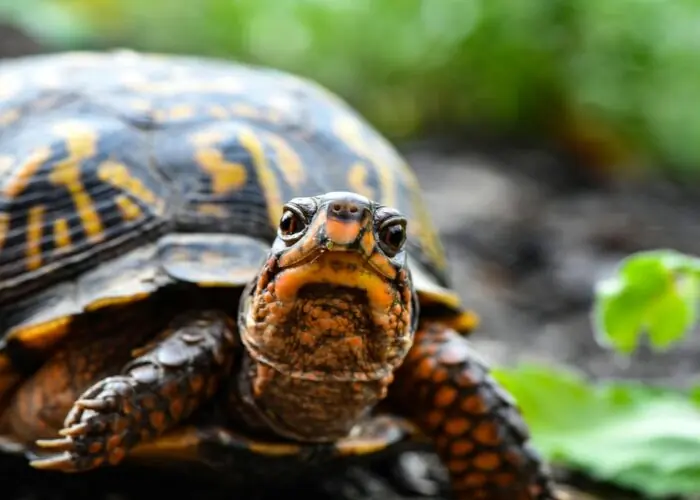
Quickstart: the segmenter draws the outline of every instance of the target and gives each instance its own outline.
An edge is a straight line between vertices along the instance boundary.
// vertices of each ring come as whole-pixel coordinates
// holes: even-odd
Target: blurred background
[[[609,380],[624,379],[679,392],[697,386],[700,369],[700,335],[660,354],[644,347],[624,358],[597,343],[589,320],[595,282],[611,273],[622,257],[642,249],[673,248],[700,256],[700,2],[693,0],[560,0],[515,2],[503,0],[182,0],[0,0],[0,58],[43,52],[120,48],[208,56],[272,66],[314,79],[342,96],[400,148],[417,172],[452,263],[455,287],[483,319],[474,343],[496,366],[557,366],[582,374],[587,388]],[[689,498],[700,489],[700,429],[680,438],[658,434],[671,424],[656,416],[647,439],[659,438],[670,454],[695,457],[680,461],[662,487],[640,486],[649,499],[677,493]],[[651,459],[602,473],[568,449],[547,445],[548,457],[626,489],[639,483],[638,477],[658,473]],[[566,419],[570,433],[585,423],[572,414],[585,397],[570,401],[552,392],[545,412],[525,409],[543,443],[553,416]],[[629,494],[615,490],[614,499]]]

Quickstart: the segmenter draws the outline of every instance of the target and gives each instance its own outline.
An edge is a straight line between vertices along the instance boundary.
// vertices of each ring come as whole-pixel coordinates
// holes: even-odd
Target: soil
[[[581,171],[573,168],[569,159],[535,148],[502,148],[500,152],[452,149],[431,142],[404,148],[422,183],[435,222],[439,229],[451,260],[455,288],[480,315],[483,323],[472,340],[492,362],[509,364],[531,361],[575,367],[594,379],[616,378],[633,379],[684,388],[700,375],[700,336],[696,335],[665,353],[653,353],[644,345],[631,357],[620,357],[598,343],[593,333],[590,315],[595,283],[612,274],[622,258],[638,250],[669,248],[700,255],[700,197],[697,189],[658,179],[610,179],[605,182],[582,182]]]
[[[427,141],[406,146],[402,149],[417,172],[435,222],[448,250],[456,289],[481,316],[482,325],[472,340],[492,363],[506,364],[534,361],[571,366],[594,378],[631,378],[684,387],[700,374],[700,335],[695,335],[682,345],[662,355],[644,348],[629,358],[618,357],[597,344],[590,325],[591,294],[597,280],[611,273],[621,258],[636,250],[664,247],[700,254],[700,203],[697,191],[662,181],[603,181],[572,165],[571,160],[540,148],[505,146],[485,148],[445,141]],[[297,485],[310,498],[369,500],[439,499],[444,476],[431,454],[410,453],[369,466],[360,466],[314,476],[310,482]],[[169,496],[204,494],[209,498],[218,498],[211,486],[195,485],[170,477],[110,474],[88,478],[38,476],[15,462],[0,463],[5,498],[21,500],[135,499],[150,486]],[[0,25],[0,58],[41,51],[40,45],[11,26]],[[566,476],[584,489],[594,489],[599,498],[626,498],[622,491],[614,493]],[[239,498],[271,498],[281,491],[272,488]],[[222,498],[230,493],[218,491]]]

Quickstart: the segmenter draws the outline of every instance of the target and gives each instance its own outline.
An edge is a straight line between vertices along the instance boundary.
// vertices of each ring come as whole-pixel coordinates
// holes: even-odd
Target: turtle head
[[[332,192],[320,196],[291,199],[284,207],[276,239],[257,279],[248,286],[241,302],[239,325],[243,342],[254,360],[291,377],[311,380],[362,381],[386,379],[402,362],[411,346],[417,322],[418,306],[409,271],[405,246],[407,220],[400,212],[350,192]]]

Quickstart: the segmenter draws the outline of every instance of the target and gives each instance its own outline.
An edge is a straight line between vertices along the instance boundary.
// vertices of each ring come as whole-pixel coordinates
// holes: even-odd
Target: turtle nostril
[[[331,203],[328,208],[328,214],[334,218],[344,220],[360,220],[362,216],[365,207],[361,204],[351,201],[346,201],[342,200]]]

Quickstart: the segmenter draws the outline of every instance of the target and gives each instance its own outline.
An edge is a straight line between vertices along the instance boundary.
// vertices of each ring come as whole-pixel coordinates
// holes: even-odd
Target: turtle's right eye
[[[279,232],[282,237],[291,237],[296,235],[305,229],[306,225],[305,217],[300,213],[295,210],[287,208],[284,211],[279,223]]]
[[[379,230],[379,244],[387,255],[391,257],[395,256],[403,247],[406,240],[406,221],[402,218],[393,218],[383,223]]]

